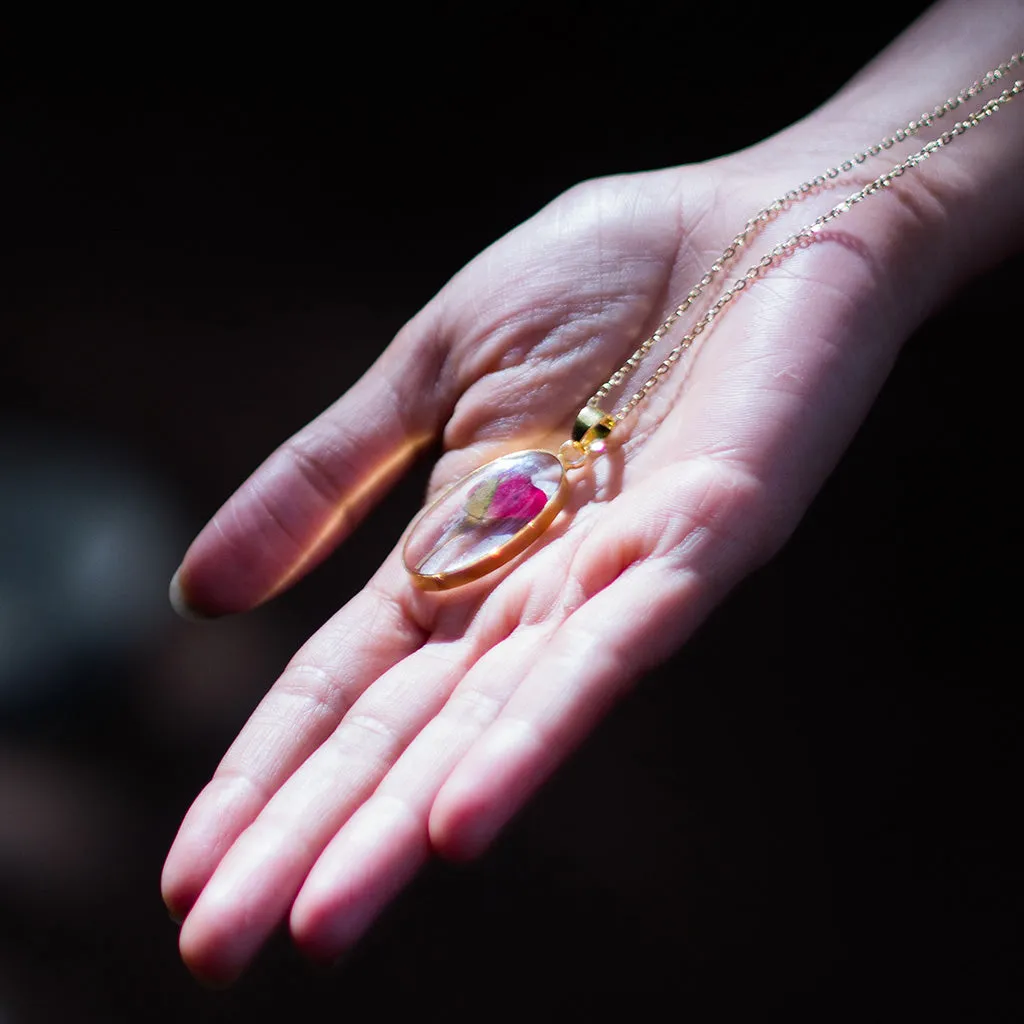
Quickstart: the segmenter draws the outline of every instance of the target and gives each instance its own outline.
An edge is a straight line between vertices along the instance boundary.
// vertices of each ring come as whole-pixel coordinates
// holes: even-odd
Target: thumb
[[[455,401],[455,375],[445,372],[449,349],[436,312],[430,306],[405,326],[353,388],[273,452],[226,502],[193,541],[171,583],[171,601],[181,614],[204,617],[248,610],[281,592],[323,560],[354,528],[436,435]]]

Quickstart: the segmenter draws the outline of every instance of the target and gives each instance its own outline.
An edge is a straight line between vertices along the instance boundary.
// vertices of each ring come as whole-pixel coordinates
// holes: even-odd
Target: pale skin
[[[266,695],[185,818],[164,867],[163,897],[181,924],[181,956],[198,977],[225,984],[242,972],[282,920],[308,955],[329,960],[350,948],[429,857],[478,856],[620,696],[681,644],[737,582],[780,549],[861,423],[907,336],[955,290],[1018,248],[1024,216],[1024,94],[887,190],[856,207],[749,287],[615,435],[609,451],[575,476],[567,510],[529,553],[483,580],[441,595],[414,590],[395,549],[363,590],[308,640]],[[713,162],[588,182],[568,192],[472,261],[406,326],[360,382],[266,460],[194,541],[171,588],[180,609],[210,615],[245,611],[277,594],[333,550],[433,436],[446,448],[431,478],[434,492],[494,455],[519,448],[560,444],[578,408],[684,295],[752,214],[773,199],[933,107],[1024,47],[1024,3],[939,3],[820,109],[774,138]],[[913,141],[870,162],[786,211],[730,265],[724,284],[740,276],[764,251],[922,144]],[[939,124],[946,128],[1009,83],[1003,81]]]

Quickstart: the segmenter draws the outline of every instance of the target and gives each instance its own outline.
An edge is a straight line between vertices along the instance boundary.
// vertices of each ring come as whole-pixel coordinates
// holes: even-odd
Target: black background
[[[903,3],[845,19],[768,8],[529,3],[484,9],[459,3],[415,10],[340,11],[327,21],[284,10],[276,20],[93,22],[7,31],[1,119],[4,269],[0,307],[1,495],[16,527],[0,540],[7,593],[34,603],[49,659],[17,677],[0,710],[0,1021],[207,1021],[424,1012],[449,1019],[580,1016],[602,1008],[735,1021],[772,1008],[833,1019],[892,1019],[945,1006],[959,1020],[1006,1020],[1020,1014],[1019,671],[1016,662],[1020,500],[1015,491],[1019,257],[975,283],[912,337],[867,422],[784,552],[739,588],[682,653],[648,677],[478,864],[428,869],[353,953],[331,970],[306,965],[279,936],[233,990],[206,991],[182,968],[157,888],[162,859],[184,810],[290,652],[366,579],[418,505],[427,465],[413,473],[345,551],[272,605],[242,618],[206,625],[178,622],[166,606],[165,585],[188,540],[251,468],[355,379],[404,321],[474,254],[579,179],[707,158],[759,140],[819,105],[927,5]],[[123,602],[149,611],[131,629],[92,643],[82,607],[46,590],[54,562],[86,509],[96,519],[127,507],[138,534],[124,534],[106,582]]]

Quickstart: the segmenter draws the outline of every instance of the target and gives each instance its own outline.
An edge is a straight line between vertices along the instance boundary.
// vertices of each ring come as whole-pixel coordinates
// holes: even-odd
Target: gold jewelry
[[[723,293],[702,315],[633,394],[610,414],[599,404],[618,387],[764,225],[791,204],[864,161],[917,134],[1005,76],[1024,61],[1024,53],[1019,52],[956,95],[875,144],[806,181],[754,214],[666,319],[599,388],[577,416],[570,440],[564,442],[557,453],[536,449],[510,453],[487,463],[452,485],[412,521],[403,550],[404,563],[416,586],[428,590],[445,590],[479,579],[519,555],[547,529],[564,505],[569,493],[568,473],[581,468],[590,456],[602,453],[610,432],[639,406],[733,298],[764,274],[773,264],[813,238],[827,224],[876,193],[987,118],[1024,89],[1024,82],[1017,80],[977,110],[768,251]]]

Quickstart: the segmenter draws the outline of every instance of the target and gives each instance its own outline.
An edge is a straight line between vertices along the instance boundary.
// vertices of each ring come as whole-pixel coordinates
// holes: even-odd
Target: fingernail
[[[172,577],[169,587],[169,599],[172,607],[177,614],[184,619],[194,622],[203,622],[212,620],[217,617],[197,610],[189,604],[180,581],[180,567]]]

